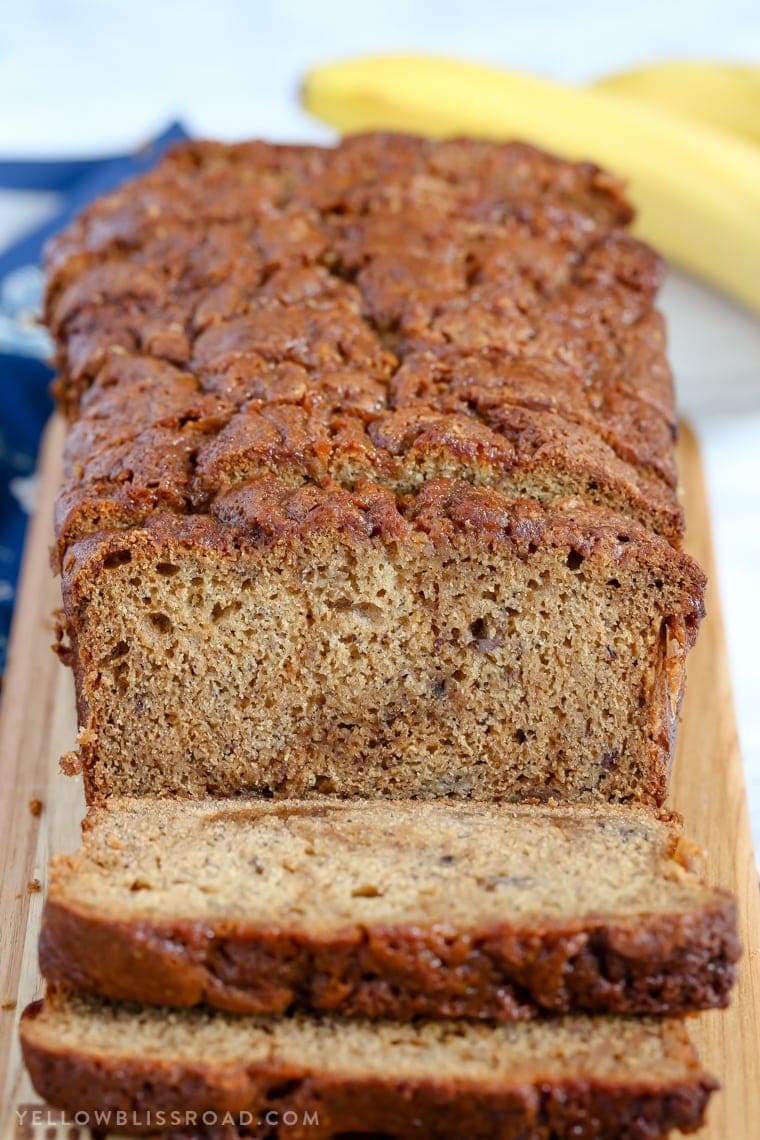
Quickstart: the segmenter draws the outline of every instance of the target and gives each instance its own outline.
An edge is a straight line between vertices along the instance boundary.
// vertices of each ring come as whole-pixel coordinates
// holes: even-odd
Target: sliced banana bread
[[[49,255],[48,322],[58,344],[59,397],[71,420],[56,521],[67,625],[61,649],[74,667],[79,701],[80,751],[88,795],[240,793],[569,798],[663,802],[687,651],[702,612],[703,576],[679,548],[682,527],[674,460],[675,417],[662,320],[654,305],[663,264],[627,231],[632,212],[615,181],[589,165],[571,165],[520,144],[444,142],[381,135],[347,140],[334,148],[188,144],[142,180],[95,203],[56,242]]]
[[[495,1026],[458,1021],[372,1022],[331,1017],[242,1017],[200,1007],[181,1011],[53,991],[25,1011],[21,1025],[23,1054],[37,1092],[55,1107],[98,1117],[103,1131],[173,1129],[181,1133],[219,1127],[225,1136],[236,1135],[235,1121],[244,1135],[310,1137],[373,1133],[395,1139],[466,1137],[470,1140],[533,1140],[582,1136],[610,1140],[656,1140],[675,1128],[691,1132],[700,1125],[715,1082],[702,1071],[681,1022],[664,1019],[571,1017]]]
[[[669,1012],[726,1005],[739,952],[734,901],[725,893],[709,889],[686,866],[679,826],[671,819],[632,808],[518,807],[415,802],[177,802],[146,799],[112,800],[87,816],[82,850],[53,860],[41,941],[41,969],[49,980],[111,997],[179,1006],[203,1002],[236,1012],[271,1013],[300,1008],[360,1016],[406,1019],[417,1015],[505,1019],[529,1018],[541,1011]]]
[[[703,577],[693,561],[633,522],[572,499],[548,507],[526,500],[509,501],[492,491],[435,480],[404,506],[375,484],[353,492],[309,486],[293,489],[271,476],[223,493],[214,507],[218,517],[155,515],[141,527],[100,533],[70,548],[64,560],[64,593],[78,693],[81,755],[89,797],[154,793],[234,795],[249,791],[295,796],[312,792],[375,796],[664,801],[687,654],[702,612]]]

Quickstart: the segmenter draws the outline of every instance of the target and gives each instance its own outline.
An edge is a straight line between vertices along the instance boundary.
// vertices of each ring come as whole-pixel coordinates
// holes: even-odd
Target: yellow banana
[[[719,129],[741,136],[756,144],[760,142],[760,67],[744,64],[673,61],[648,66],[605,77],[591,85],[595,90],[637,99],[694,118]]]
[[[461,135],[500,139],[521,138],[572,159],[590,159],[630,180],[630,194],[638,209],[637,231],[681,266],[717,284],[760,313],[760,151],[748,143],[681,116],[613,94],[581,90],[503,70],[435,57],[379,56],[318,67],[307,76],[303,90],[304,105],[313,113],[346,134],[375,129],[403,130],[437,137]]]

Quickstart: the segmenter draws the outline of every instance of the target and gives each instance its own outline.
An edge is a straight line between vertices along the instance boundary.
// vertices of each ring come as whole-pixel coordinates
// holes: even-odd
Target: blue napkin
[[[52,350],[45,331],[34,323],[40,309],[43,283],[40,265],[44,245],[51,236],[67,224],[88,202],[126,180],[151,168],[170,144],[188,137],[181,125],[176,123],[136,153],[92,160],[0,162],[0,190],[54,193],[58,198],[58,208],[51,219],[0,254],[0,535],[0,670],[4,665],[28,514],[32,506],[33,492],[32,480],[42,429],[53,408],[48,388],[53,374],[46,362]]]

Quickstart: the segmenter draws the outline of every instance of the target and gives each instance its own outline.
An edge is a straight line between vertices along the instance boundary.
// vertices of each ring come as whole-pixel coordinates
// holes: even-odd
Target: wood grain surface
[[[0,1078],[2,1140],[18,1136],[16,1107],[40,1104],[23,1071],[17,1040],[17,1020],[22,1007],[42,992],[35,956],[49,853],[75,849],[84,807],[80,780],[64,777],[58,770],[58,757],[74,744],[75,720],[70,676],[50,651],[53,627],[51,615],[59,604],[58,586],[49,570],[48,549],[52,533],[52,504],[59,477],[63,427],[54,419],[47,430],[40,466],[39,509],[30,528],[0,712],[0,888],[2,895],[0,938]],[[760,899],[735,722],[699,449],[693,435],[684,429],[678,452],[689,528],[688,545],[709,575],[708,615],[689,663],[689,675],[673,783],[672,805],[685,816],[688,833],[706,851],[705,877],[737,892],[745,954],[731,1009],[691,1017],[690,1029],[706,1068],[719,1077],[724,1090],[713,1099],[701,1140],[749,1140],[760,1135]],[[39,815],[29,805],[37,799],[43,804]]]

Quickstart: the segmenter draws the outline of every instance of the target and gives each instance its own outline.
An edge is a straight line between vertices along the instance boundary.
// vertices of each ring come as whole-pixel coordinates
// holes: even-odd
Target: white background
[[[226,138],[329,139],[329,132],[298,109],[298,79],[317,61],[382,50],[416,49],[457,54],[577,82],[652,59],[678,57],[760,60],[760,7],[756,1],[640,0],[632,6],[601,0],[568,4],[566,0],[431,2],[319,0],[208,0],[204,3],[183,0],[0,0],[0,156],[104,153],[136,144],[178,116],[192,132]],[[760,321],[697,284],[673,275],[664,292],[682,408],[697,426],[705,448],[732,669],[757,842],[760,838],[760,509]],[[6,196],[0,203],[0,242],[46,206]]]

